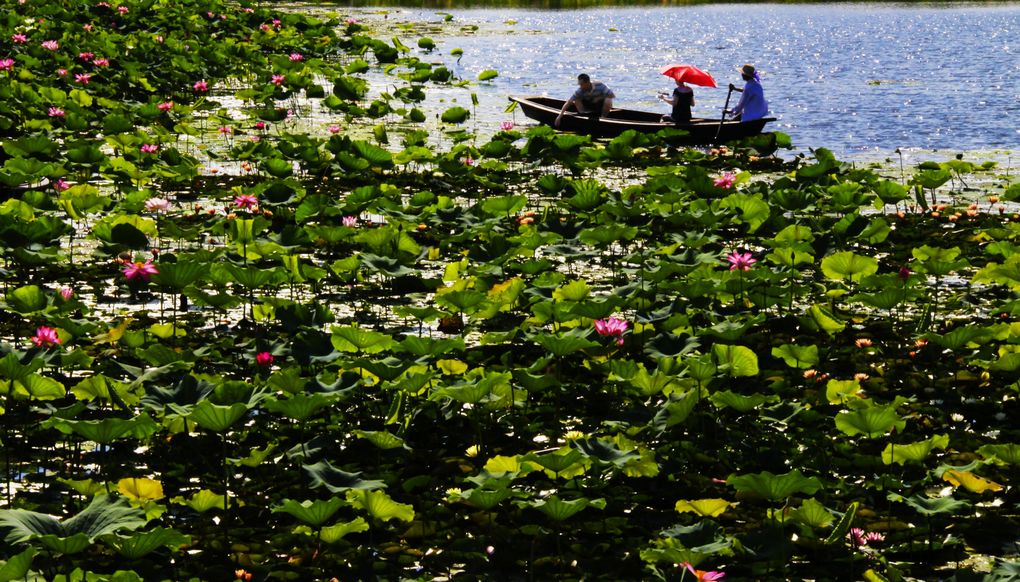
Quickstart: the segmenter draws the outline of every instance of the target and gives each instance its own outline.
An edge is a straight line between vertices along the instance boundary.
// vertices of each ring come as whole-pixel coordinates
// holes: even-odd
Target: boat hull
[[[729,120],[725,121],[694,118],[690,124],[677,125],[662,121],[662,115],[658,113],[614,108],[608,114],[596,117],[571,111],[564,114],[557,129],[597,137],[615,137],[630,129],[643,133],[653,133],[669,128],[684,130],[688,135],[669,138],[671,142],[688,145],[704,145],[725,142],[760,134],[767,123],[776,118],[765,118],[744,122]],[[510,96],[510,100],[518,104],[526,117],[555,128],[555,121],[564,104],[563,100],[534,96],[524,97]]]

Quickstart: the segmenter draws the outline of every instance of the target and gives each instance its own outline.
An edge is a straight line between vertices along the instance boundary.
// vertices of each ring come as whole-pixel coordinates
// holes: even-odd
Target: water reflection
[[[577,72],[588,72],[613,87],[620,107],[662,110],[655,91],[670,89],[670,81],[657,73],[658,66],[670,62],[690,62],[710,71],[720,83],[720,89],[697,89],[696,115],[713,118],[722,108],[728,83],[741,84],[736,68],[748,61],[759,67],[773,114],[780,118],[775,128],[790,133],[800,148],[829,147],[839,154],[868,153],[888,154],[896,150],[977,150],[1016,149],[1020,143],[1020,42],[1020,6],[1015,4],[930,6],[874,4],[807,5],[736,5],[609,8],[557,11],[514,8],[451,10],[454,20],[448,23],[435,9],[387,9],[385,26],[411,22],[425,27],[424,31],[393,28],[406,42],[426,33],[438,43],[438,50],[423,58],[447,62],[461,77],[473,80],[485,68],[500,71],[498,79],[470,88],[479,99],[475,117],[496,126],[503,117],[508,94],[546,94],[565,98],[573,88]],[[466,96],[464,90],[430,92],[430,101],[439,107]],[[358,16],[370,24],[384,24],[380,10],[365,10]],[[454,47],[465,51],[460,61],[449,55]]]

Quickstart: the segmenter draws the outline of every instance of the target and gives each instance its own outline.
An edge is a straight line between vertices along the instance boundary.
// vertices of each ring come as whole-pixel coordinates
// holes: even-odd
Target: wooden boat
[[[615,137],[630,129],[645,133],[654,133],[667,128],[686,130],[688,135],[670,140],[679,145],[687,145],[720,143],[760,134],[765,124],[776,118],[765,118],[744,122],[727,120],[720,123],[719,119],[693,118],[689,124],[676,125],[671,122],[663,121],[660,113],[614,108],[608,114],[597,117],[570,111],[564,114],[558,129],[598,137]],[[510,100],[517,103],[527,117],[555,128],[555,120],[564,104],[564,100],[535,96],[510,96]]]

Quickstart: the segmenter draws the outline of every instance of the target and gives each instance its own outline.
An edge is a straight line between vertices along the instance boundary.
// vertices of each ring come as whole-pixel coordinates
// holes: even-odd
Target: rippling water
[[[875,4],[785,5],[740,4],[681,7],[606,8],[579,10],[486,9],[450,10],[456,19],[428,34],[440,45],[434,58],[453,63],[450,50],[461,47],[465,53],[455,70],[466,79],[475,79],[481,70],[496,69],[500,77],[473,89],[480,101],[476,118],[499,124],[509,94],[543,94],[566,98],[574,88],[577,73],[588,72],[615,90],[619,107],[667,111],[655,92],[672,88],[672,82],[656,72],[661,65],[677,61],[695,64],[713,73],[720,89],[696,88],[696,116],[715,117],[722,108],[728,83],[741,84],[736,68],[747,61],[758,66],[773,115],[780,119],[773,128],[789,133],[798,148],[828,147],[841,154],[888,154],[897,149],[977,151],[1016,150],[1020,144],[1020,2],[1011,4],[930,6]],[[441,23],[442,17],[433,9],[392,8],[387,22]],[[399,34],[406,44],[414,46],[415,34]],[[473,24],[480,28],[466,34],[458,29]],[[366,11],[361,17],[368,20],[383,18]],[[452,98],[438,91],[436,99]]]

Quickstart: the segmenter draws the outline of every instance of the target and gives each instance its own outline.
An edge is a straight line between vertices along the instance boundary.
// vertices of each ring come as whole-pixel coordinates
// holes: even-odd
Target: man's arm
[[[566,100],[559,114],[556,118],[554,124],[558,128],[562,117],[566,111],[574,102],[574,98],[573,96],[567,100]]]

